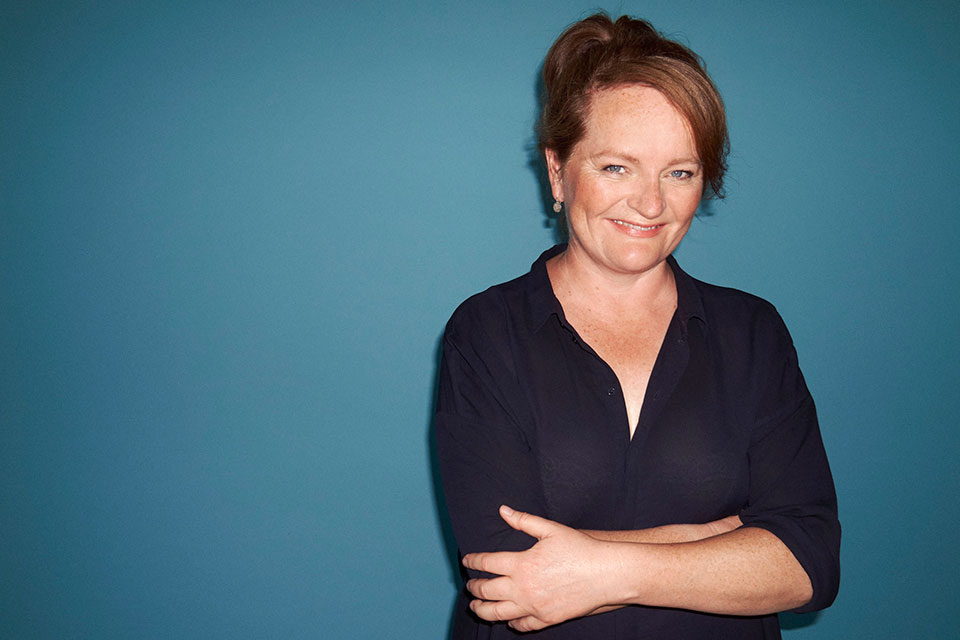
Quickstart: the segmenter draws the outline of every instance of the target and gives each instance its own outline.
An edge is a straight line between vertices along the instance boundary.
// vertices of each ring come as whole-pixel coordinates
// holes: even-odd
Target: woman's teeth
[[[621,220],[613,220],[615,223],[632,229],[644,231],[652,230],[661,225],[644,226],[632,224]]]

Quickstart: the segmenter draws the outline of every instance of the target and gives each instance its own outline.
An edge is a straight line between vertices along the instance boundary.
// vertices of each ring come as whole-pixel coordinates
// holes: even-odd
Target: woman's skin
[[[584,134],[564,163],[548,148],[546,158],[554,197],[566,205],[569,234],[568,250],[546,263],[551,284],[569,322],[616,374],[624,394],[626,418],[632,438],[653,366],[677,302],[672,272],[665,261],[687,232],[703,193],[702,169],[688,123],[658,90],[642,85],[623,85],[593,93]],[[681,524],[636,531],[581,531],[503,506],[500,515],[511,526],[539,540],[524,552],[471,553],[463,558],[464,566],[500,576],[469,581],[466,586],[476,598],[470,606],[481,619],[507,621],[516,630],[527,631],[630,604],[680,608],[720,614],[761,615],[798,607],[813,597],[810,580],[790,551],[777,537],[762,528],[742,527],[736,515],[708,524]]]

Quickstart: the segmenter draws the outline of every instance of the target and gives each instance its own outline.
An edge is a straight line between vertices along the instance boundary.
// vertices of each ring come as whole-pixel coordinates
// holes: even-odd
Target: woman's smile
[[[651,237],[657,233],[665,224],[643,225],[631,223],[624,220],[614,219],[611,222],[621,227],[625,233],[635,237],[643,237],[641,238]]]

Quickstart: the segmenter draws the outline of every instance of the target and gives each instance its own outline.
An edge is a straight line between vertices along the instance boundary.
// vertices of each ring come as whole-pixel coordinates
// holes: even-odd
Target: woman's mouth
[[[615,223],[629,229],[639,231],[652,231],[664,225],[661,224],[657,224],[646,226],[634,224],[621,220],[616,219],[611,221]]]

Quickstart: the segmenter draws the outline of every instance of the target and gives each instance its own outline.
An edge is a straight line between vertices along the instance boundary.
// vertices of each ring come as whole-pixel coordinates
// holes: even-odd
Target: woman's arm
[[[580,530],[584,533],[599,540],[614,542],[632,542],[661,544],[668,543],[691,542],[726,533],[740,527],[742,523],[736,514],[722,519],[701,524],[676,524],[666,525],[640,530],[605,531],[591,530]]]
[[[477,615],[488,620],[508,620],[516,630],[529,631],[607,609],[612,605],[638,604],[681,608],[731,615],[759,615],[801,606],[813,595],[809,578],[788,549],[770,532],[755,528],[739,529],[693,542],[657,544],[601,540],[551,521],[504,507],[500,514],[510,526],[537,538],[539,542],[526,552],[470,554],[464,558],[465,566],[500,576],[492,579],[471,580],[467,587],[478,599],[470,606]]]
[[[641,530],[617,530],[613,531],[579,530],[596,539],[613,542],[634,542],[656,544],[662,544],[697,541],[734,530],[742,525],[738,516],[734,515],[722,519],[701,524],[678,524],[664,525]],[[626,605],[605,605],[593,610],[587,615],[594,615],[615,610]]]

